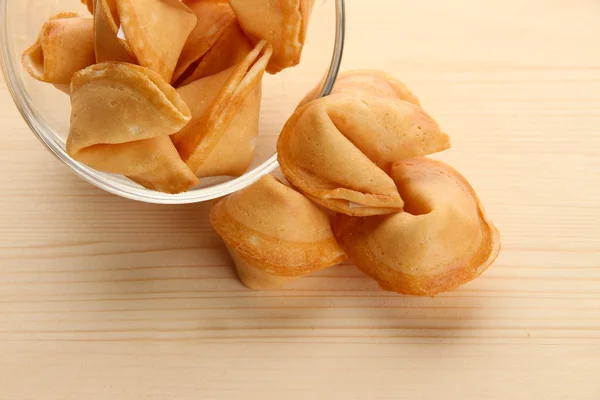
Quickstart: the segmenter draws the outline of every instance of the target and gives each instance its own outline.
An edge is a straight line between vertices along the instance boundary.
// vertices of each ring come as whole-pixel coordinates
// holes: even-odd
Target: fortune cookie
[[[267,68],[268,73],[276,73],[286,68],[296,66],[300,61],[302,50],[305,42],[308,25],[313,6],[315,0],[229,0],[243,30],[255,43],[261,40],[266,40],[273,45],[273,56]]]
[[[314,201],[331,210],[355,216],[381,215],[401,211],[404,204],[394,182],[386,173],[391,163],[441,151],[450,147],[448,136],[441,131],[437,123],[419,107],[409,102],[395,99],[344,92],[316,100],[296,110],[284,127],[278,141],[278,158],[282,172],[292,185]]]
[[[71,79],[74,73],[95,63],[93,35],[93,20],[89,18],[82,18],[73,13],[61,13],[49,19],[43,26],[34,44],[23,52],[22,59],[23,66],[32,77],[38,80],[54,84],[60,89],[68,93]]]
[[[226,0],[188,0],[183,2],[195,13],[198,22],[187,39],[180,56],[172,80],[173,82],[177,82],[182,75],[195,63],[199,61],[213,46],[218,39],[224,34],[228,27],[235,23],[235,15]]]
[[[197,18],[193,11],[179,0],[97,0],[95,15],[101,14],[96,18],[96,50],[98,62],[109,61],[117,61],[132,62],[133,55],[139,64],[148,68],[162,76],[167,82],[171,82],[177,63],[184,45],[197,22]]]
[[[205,77],[216,74],[242,62],[246,57],[255,47],[251,40],[244,34],[236,20],[233,20],[227,27],[223,33],[217,40],[207,53],[196,62],[190,66],[184,74],[180,76],[176,86],[183,86]]]
[[[124,35],[120,32],[121,24],[116,0],[95,0],[94,15],[94,41],[96,60],[99,63],[110,61],[133,63],[137,63],[137,59]]]
[[[487,216],[475,192],[465,178],[452,168],[440,162],[425,158],[419,158],[395,163],[390,173],[406,203],[404,212],[390,215],[361,218],[338,215],[334,224],[335,234],[352,261],[363,271],[378,281],[383,289],[400,293],[429,296],[451,290],[479,276],[495,261],[500,249],[500,238],[499,233]]]
[[[337,77],[333,88],[330,94],[350,93],[375,96],[385,98],[403,100],[419,106],[421,105],[418,99],[403,82],[381,70],[352,70],[340,73]],[[317,94],[323,85],[322,81],[318,86],[308,93],[300,103],[298,107],[299,108],[317,98]]]
[[[147,188],[167,193],[177,193],[185,191],[198,184],[198,179],[180,158],[169,136],[184,127],[191,118],[189,109],[174,89],[161,76],[146,68],[126,63],[100,63],[75,73],[71,85],[71,123],[66,148],[71,157],[99,171],[124,175]]]
[[[263,73],[273,51],[270,46],[263,40],[246,57],[241,63],[220,73],[196,81],[177,90],[191,109],[193,120],[179,132],[171,137],[182,158],[193,172],[199,177],[225,175],[238,176],[244,173],[251,163],[255,147],[255,138],[258,132],[258,121],[260,108]]]
[[[210,212],[211,224],[224,241],[234,261],[240,278],[245,285],[252,289],[261,290],[273,289],[291,280],[337,264],[345,260],[346,256],[337,243],[330,226],[329,218],[326,213],[299,193],[283,184],[269,174],[245,189],[221,200],[213,206]]]

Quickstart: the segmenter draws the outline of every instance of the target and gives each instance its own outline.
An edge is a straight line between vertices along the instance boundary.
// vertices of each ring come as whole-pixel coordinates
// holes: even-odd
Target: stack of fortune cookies
[[[239,276],[247,286],[257,289],[271,289],[298,277],[344,261],[342,250],[357,267],[378,282],[383,289],[404,294],[430,296],[455,289],[479,276],[494,262],[500,250],[500,234],[488,217],[475,191],[464,177],[450,166],[427,156],[450,148],[449,138],[421,107],[418,99],[402,82],[381,71],[361,70],[341,74],[330,96],[313,100],[316,90],[308,94],[284,127],[278,142],[278,157],[281,169],[290,186],[269,177],[213,205],[210,222],[225,242],[238,269]]]
[[[253,160],[258,132],[264,72],[274,73],[299,64],[314,0],[287,0],[283,2],[264,0],[82,0],[90,14],[62,13],[51,17],[44,24],[34,44],[24,51],[21,63],[32,78],[54,85],[71,97],[71,118],[66,150],[72,158],[98,171],[125,176],[147,189],[173,194],[185,192],[200,184],[201,178],[220,176],[239,177],[247,171]]]
[[[269,290],[309,274],[349,260],[384,289],[405,294],[429,296],[455,289],[479,276],[494,262],[500,250],[500,237],[471,185],[456,169],[428,157],[450,148],[450,138],[424,109],[416,96],[399,80],[381,71],[359,70],[340,74],[330,96],[317,98],[318,89],[310,90],[283,127],[277,145],[279,166],[286,180],[267,175],[248,187],[213,204],[209,220],[227,245],[242,282],[252,289]],[[242,176],[252,164],[258,132],[263,76],[299,64],[314,0],[82,0],[89,11],[88,17],[66,12],[47,19],[34,44],[23,52],[22,65],[33,78],[53,85],[71,96],[71,118],[66,150],[73,159],[99,171],[123,175],[147,189],[173,194],[189,191],[209,176]]]

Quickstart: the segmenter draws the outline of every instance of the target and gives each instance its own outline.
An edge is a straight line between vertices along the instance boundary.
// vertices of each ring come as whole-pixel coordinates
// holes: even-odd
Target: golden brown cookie
[[[224,33],[228,27],[235,23],[235,15],[233,11],[226,0],[187,0],[183,2],[195,13],[198,21],[188,38],[184,46],[178,61],[172,80],[173,82],[177,82],[193,64],[198,62],[213,46]]]
[[[263,40],[246,57],[241,63],[218,74],[201,79],[177,89],[192,109],[193,120],[172,138],[182,158],[194,173],[200,176],[231,175],[236,176],[243,174],[250,164],[255,149],[254,140],[258,131],[258,121],[260,105],[262,78],[273,49]]]
[[[94,41],[96,60],[99,63],[110,61],[133,63],[137,63],[137,59],[124,35],[121,29],[121,23],[116,0],[95,0],[94,15]]]
[[[256,43],[262,40],[266,40],[273,45],[273,56],[267,68],[268,73],[276,73],[286,68],[295,66],[299,63],[304,45],[310,17],[315,0],[229,0],[232,7],[244,31]]]
[[[193,11],[179,0],[96,0],[95,21],[95,34],[96,56],[98,62],[115,61],[137,63],[150,69],[162,76],[167,82],[171,82],[176,67],[183,48],[190,34],[196,25],[197,18]]]
[[[71,84],[71,125],[66,148],[71,157],[95,169],[105,172],[124,175],[150,189],[170,193],[183,192],[198,184],[198,179],[180,158],[169,136],[184,127],[191,119],[190,111],[178,94],[161,76],[146,68],[126,63],[101,63],[87,68],[75,74]]]
[[[336,236],[352,261],[363,271],[378,281],[383,289],[400,293],[429,296],[454,289],[476,278],[494,262],[500,250],[500,234],[487,216],[474,190],[464,177],[444,163],[425,158],[418,158],[394,164],[391,174],[405,202],[405,212],[390,215],[361,218],[338,215],[333,225]]]
[[[402,210],[404,204],[394,182],[386,173],[391,163],[441,151],[450,147],[449,137],[441,131],[437,123],[419,107],[406,101],[344,92],[314,101],[296,110],[284,127],[278,141],[278,158],[282,171],[290,183],[311,199],[331,210],[355,216],[365,216],[385,214]]]
[[[245,189],[221,200],[212,207],[210,214],[211,224],[226,244],[236,265],[241,280],[248,287],[259,290],[274,289],[291,280],[337,264],[345,260],[346,256],[338,245],[331,229],[329,219],[326,213],[299,193],[278,181],[270,174]]]
[[[124,34],[140,65],[147,67],[161,75],[167,82],[171,82],[179,57],[186,42],[197,22],[197,18],[193,11],[179,0],[117,0],[117,7]]]
[[[250,39],[244,34],[236,20],[233,20],[226,28],[222,35],[216,41],[203,57],[189,67],[185,73],[179,79],[177,83],[177,87],[183,86],[205,77],[219,73],[242,62],[255,47]]]
[[[73,13],[61,13],[49,19],[43,26],[35,43],[22,54],[22,63],[27,72],[35,79],[54,84],[60,89],[68,93],[71,79],[74,73],[95,63],[93,35],[93,20],[89,18],[82,18]]]

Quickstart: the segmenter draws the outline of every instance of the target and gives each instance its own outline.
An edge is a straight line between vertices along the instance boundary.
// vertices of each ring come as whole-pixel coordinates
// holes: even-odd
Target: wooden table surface
[[[477,280],[455,292],[432,298],[404,297],[379,291],[375,284],[348,264],[305,278],[284,292],[253,293],[238,283],[226,251],[207,221],[208,204],[175,207],[135,203],[103,192],[82,181],[51,156],[31,134],[12,103],[3,80],[0,85],[0,399],[569,399],[600,399],[600,19],[600,4],[595,0],[453,0],[348,0],[348,42],[344,68],[383,68],[403,79],[420,97],[424,106],[452,136],[454,148],[440,156],[468,176],[503,236],[503,250],[495,265]]]

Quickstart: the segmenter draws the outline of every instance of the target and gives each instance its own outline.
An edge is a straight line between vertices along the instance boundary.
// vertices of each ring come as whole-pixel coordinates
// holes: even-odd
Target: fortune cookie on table
[[[183,86],[205,77],[216,74],[242,62],[246,57],[255,47],[251,40],[244,34],[236,20],[233,20],[226,28],[223,33],[212,46],[196,63],[192,64],[182,76],[180,76],[176,86]]]
[[[240,64],[217,74],[209,76],[177,89],[179,93],[191,110],[193,120],[179,132],[171,137],[182,158],[193,172],[200,177],[225,175],[234,176],[242,175],[250,165],[255,149],[255,139],[258,132],[258,121],[261,101],[262,79],[266,66],[270,58],[272,48],[263,40],[246,57]]]
[[[352,70],[340,73],[337,77],[333,88],[330,94],[351,93],[365,95],[370,95],[385,98],[403,100],[419,106],[421,105],[418,99],[403,82],[381,70]],[[319,92],[323,85],[322,81],[318,86],[308,93],[300,103],[298,108],[316,99]]]
[[[256,290],[264,290],[273,289],[291,280],[337,264],[345,260],[346,256],[337,243],[330,226],[329,218],[326,213],[299,193],[283,184],[270,175],[266,175],[257,182],[243,190],[221,200],[213,206],[210,212],[210,220],[213,227],[225,242],[235,263],[240,278],[245,285]]]
[[[286,68],[295,66],[299,63],[306,36],[309,20],[315,0],[229,0],[242,28],[250,38],[257,42],[264,39],[273,45],[273,56],[267,68],[268,73],[276,73]]]
[[[331,210],[355,216],[381,215],[402,210],[404,203],[392,179],[385,172],[393,162],[430,154],[447,149],[450,145],[448,136],[441,131],[437,123],[419,107],[407,101],[344,92],[316,100],[296,110],[284,127],[278,141],[278,158],[281,169],[289,182],[312,200]]]
[[[198,184],[198,179],[180,158],[169,136],[184,127],[191,119],[190,111],[176,91],[157,74],[146,68],[126,63],[101,63],[87,68],[75,74],[71,84],[71,125],[66,147],[68,153],[72,158],[100,171],[124,175],[147,188],[168,193],[183,192]]]
[[[96,17],[96,50],[98,62],[109,61],[115,61],[134,62],[131,58],[133,55],[139,64],[148,68],[162,76],[167,82],[171,82],[172,77],[182,50],[197,21],[196,14],[179,0],[97,0],[95,13]]]
[[[95,63],[93,36],[93,20],[89,18],[82,18],[73,13],[61,13],[49,19],[43,26],[35,43],[23,52],[22,59],[23,66],[32,77],[38,80],[54,84],[60,89],[68,93],[71,79],[74,73]]]
[[[500,249],[500,235],[487,216],[475,192],[465,178],[452,168],[440,162],[424,158],[395,163],[390,173],[406,203],[404,212],[390,215],[361,218],[338,215],[334,224],[335,234],[352,261],[363,271],[378,281],[383,289],[400,293],[418,295],[432,295],[451,290],[479,276],[495,261]]]
[[[190,34],[184,46],[178,61],[172,80],[173,82],[177,82],[180,78],[193,64],[198,62],[213,46],[217,41],[232,24],[236,23],[234,14],[227,0],[188,0],[183,2],[195,13],[198,22]]]

